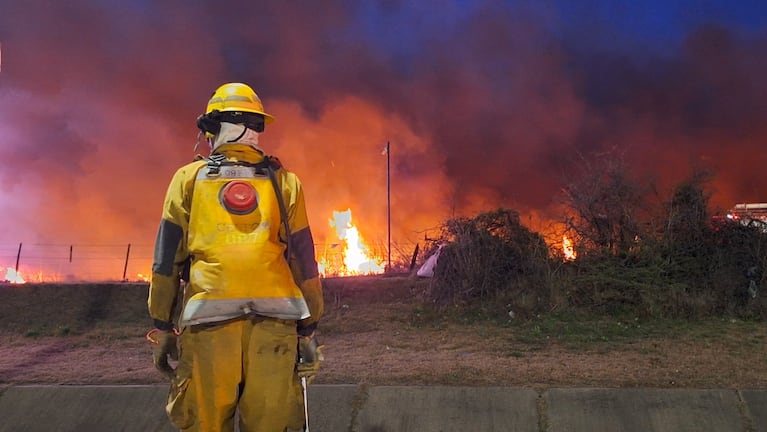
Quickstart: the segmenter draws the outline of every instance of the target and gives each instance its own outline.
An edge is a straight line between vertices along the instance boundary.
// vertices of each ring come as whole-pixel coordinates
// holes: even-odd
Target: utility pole
[[[22,247],[22,244],[24,243],[20,243],[19,246],[16,258],[16,262],[15,267],[16,277],[18,277],[19,264]]]
[[[390,144],[388,140],[386,145],[387,167],[387,218],[388,228],[387,226],[388,244],[387,248],[388,250],[388,259],[387,270],[391,272],[391,186],[390,163]]]

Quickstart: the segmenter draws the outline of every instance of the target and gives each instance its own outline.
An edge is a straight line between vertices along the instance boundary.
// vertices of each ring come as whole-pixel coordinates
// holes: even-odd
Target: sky
[[[276,120],[259,139],[266,151],[277,156],[303,181],[312,228],[319,248],[336,241],[328,221],[334,211],[350,209],[364,239],[380,243],[386,239],[388,212],[391,208],[393,242],[407,246],[424,240],[446,219],[504,207],[517,210],[531,224],[556,219],[561,190],[582,160],[606,153],[627,161],[634,174],[666,190],[700,167],[714,171],[712,205],[726,209],[739,202],[767,202],[767,151],[767,3],[760,1],[691,0],[643,1],[395,1],[310,1],[92,0],[0,0],[0,240],[0,266],[6,265],[20,244],[145,245],[150,256],[166,187],[175,170],[195,157],[196,120],[214,89],[227,81],[251,84]],[[381,150],[390,142],[389,167]],[[387,177],[391,182],[391,204],[387,206]]]

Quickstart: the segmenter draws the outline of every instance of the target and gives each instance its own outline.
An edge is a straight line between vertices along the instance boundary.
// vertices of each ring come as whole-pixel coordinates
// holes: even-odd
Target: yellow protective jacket
[[[179,327],[228,320],[252,313],[282,319],[297,320],[299,333],[308,334],[315,329],[323,310],[322,289],[315,259],[313,239],[309,226],[301,184],[297,176],[281,167],[275,159],[267,157],[249,146],[235,144],[219,147],[211,158],[193,162],[182,167],[175,173],[168,188],[156,242],[152,277],[148,299],[149,312],[157,328],[171,329],[182,276],[185,282],[179,321]],[[233,182],[255,191],[256,203],[245,211],[229,208],[223,196],[226,186]]]

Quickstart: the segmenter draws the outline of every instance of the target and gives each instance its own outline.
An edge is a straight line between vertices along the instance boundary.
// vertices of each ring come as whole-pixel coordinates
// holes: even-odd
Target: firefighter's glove
[[[324,345],[319,345],[316,337],[313,335],[308,337],[299,336],[298,341],[298,354],[299,360],[296,368],[298,376],[302,378],[306,378],[307,383],[311,383],[316,376],[320,368],[321,363],[324,359],[322,352]]]
[[[170,379],[175,377],[175,369],[170,365],[169,360],[178,361],[177,331],[166,331],[155,329],[147,333],[147,339],[155,345],[153,351],[153,363],[157,370]]]

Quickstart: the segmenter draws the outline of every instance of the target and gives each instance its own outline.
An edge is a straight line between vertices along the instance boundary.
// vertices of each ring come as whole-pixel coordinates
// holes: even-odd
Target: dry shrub
[[[575,182],[568,190],[569,210],[568,228],[575,241],[578,258],[573,262],[563,262],[550,252],[541,235],[522,227],[517,211],[502,209],[480,214],[474,218],[457,218],[446,221],[436,244],[443,244],[429,291],[429,298],[435,305],[465,307],[498,317],[498,312],[512,310],[517,314],[544,313],[551,310],[616,315],[695,319],[716,316],[733,316],[752,319],[767,319],[767,293],[762,288],[767,277],[767,225],[756,221],[716,223],[709,210],[706,184],[711,178],[707,172],[697,172],[674,188],[666,203],[633,187],[634,181],[618,169],[592,170],[590,181]]]
[[[544,288],[544,281],[548,265],[548,248],[542,237],[521,225],[518,212],[506,209],[499,209],[495,211],[480,214],[474,218],[457,218],[449,220],[444,224],[438,243],[443,244],[432,281],[431,294],[432,300],[439,305],[462,305],[495,304],[501,307],[515,305],[517,309],[533,310],[549,300]]]
[[[572,266],[576,269],[569,285],[568,302],[573,307],[611,314],[629,313],[640,316],[686,318],[700,318],[712,316],[734,316],[763,319],[767,316],[767,304],[761,291],[767,262],[767,231],[764,225],[753,221],[747,225],[720,219],[724,222],[714,223],[708,208],[709,195],[704,187],[711,176],[704,172],[697,172],[689,179],[677,185],[660,215],[660,221],[645,224],[649,227],[663,227],[657,230],[646,230],[628,247],[613,249],[596,247],[583,252]]]

